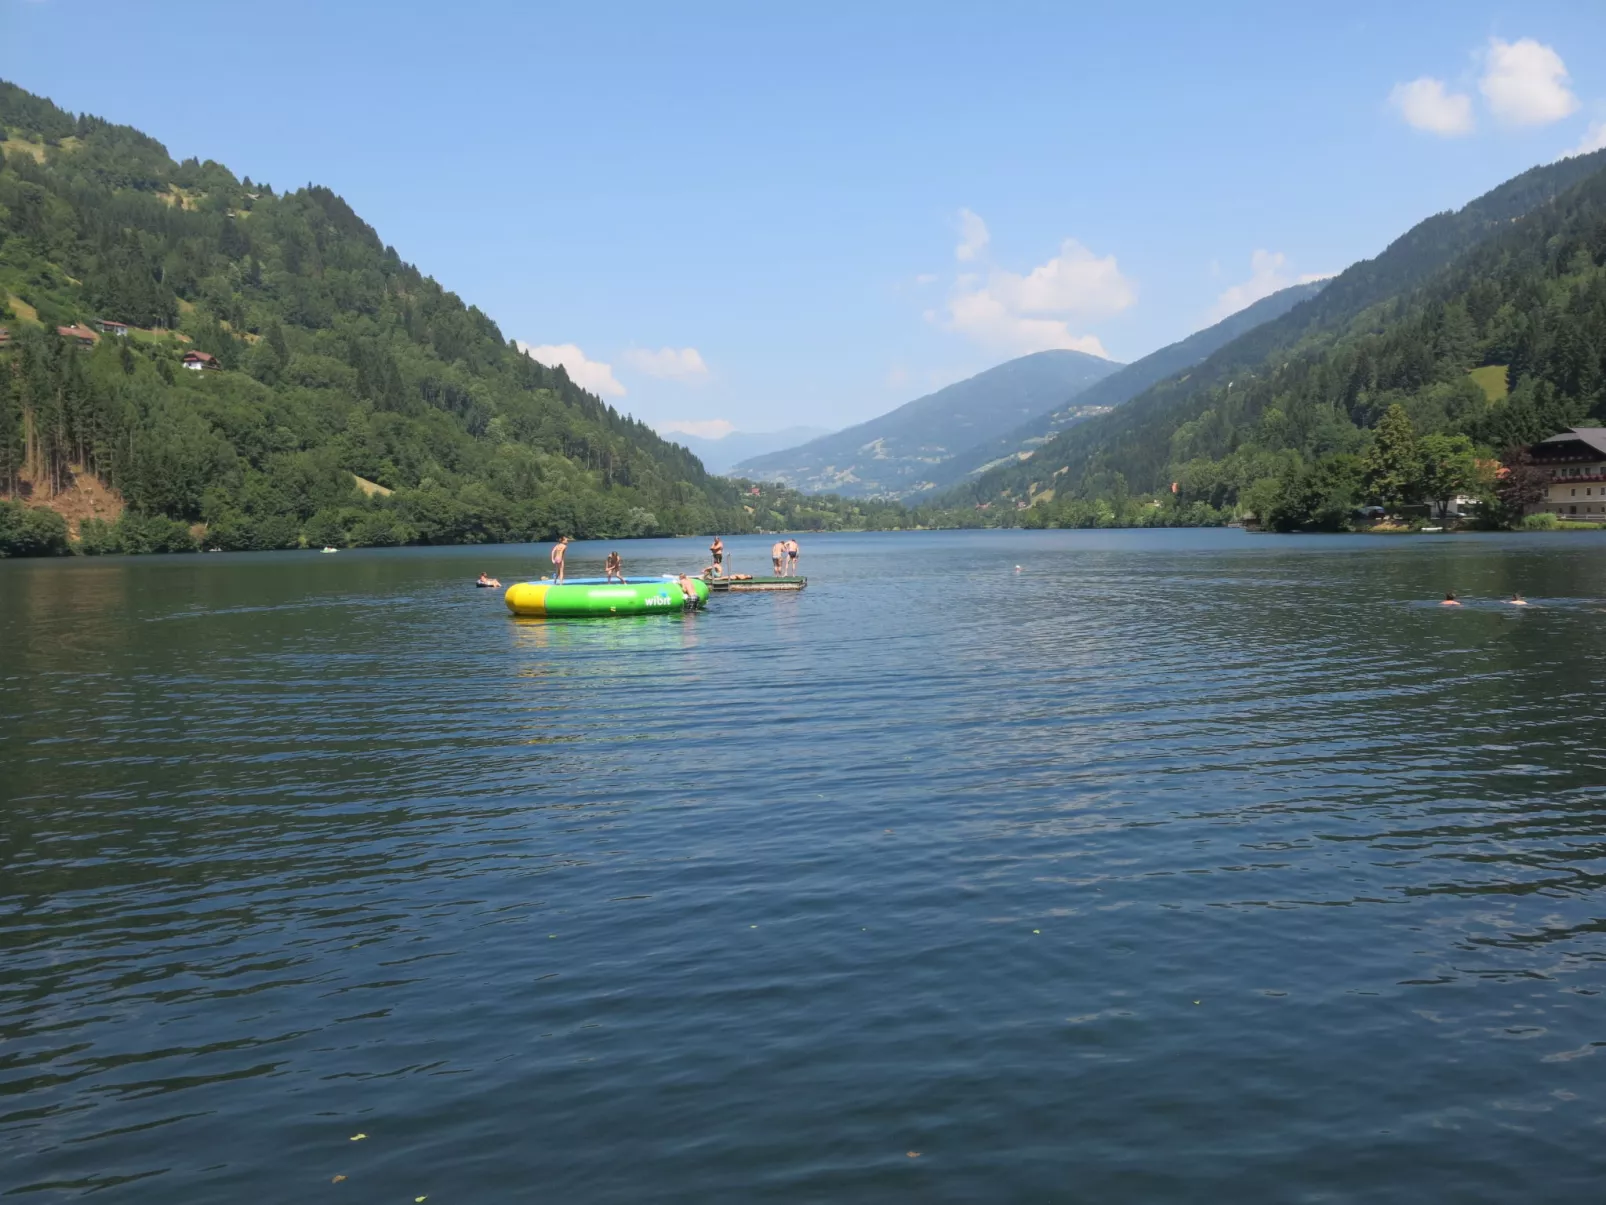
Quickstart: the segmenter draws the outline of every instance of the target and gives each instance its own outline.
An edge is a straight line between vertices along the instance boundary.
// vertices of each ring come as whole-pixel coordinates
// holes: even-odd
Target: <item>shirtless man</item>
[[[681,572],[678,583],[683,593],[683,603],[694,607],[699,601],[697,592],[689,576]]]
[[[716,534],[710,547],[713,572],[715,576],[723,576],[724,572],[723,562],[725,549],[721,540]]]
[[[783,563],[786,553],[785,542],[778,540],[771,546],[773,574],[778,577],[783,575]]]
[[[787,572],[789,576],[797,576],[798,568],[799,546],[795,538],[791,538],[786,542]]]
[[[550,557],[554,571],[553,575],[555,582],[560,583],[564,581],[566,547],[569,542],[569,537],[563,535],[551,550]]]
[[[616,577],[621,584],[628,584],[622,570],[622,561],[618,551],[611,551],[606,558],[604,567],[607,581],[611,583]]]

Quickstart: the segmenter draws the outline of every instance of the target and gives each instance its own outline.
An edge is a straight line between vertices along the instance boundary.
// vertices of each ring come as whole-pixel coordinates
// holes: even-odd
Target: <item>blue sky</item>
[[[625,409],[653,423],[753,430],[850,424],[1027,350],[1070,345],[1134,360],[1282,283],[1334,271],[1378,251],[1422,216],[1459,205],[1523,169],[1606,137],[1606,3],[1107,4],[756,4],[280,3],[269,8],[175,3],[93,11],[57,0],[0,0],[0,74],[63,105],[139,126],[181,156],[212,158],[279,189],[318,182],[339,191],[403,255]]]

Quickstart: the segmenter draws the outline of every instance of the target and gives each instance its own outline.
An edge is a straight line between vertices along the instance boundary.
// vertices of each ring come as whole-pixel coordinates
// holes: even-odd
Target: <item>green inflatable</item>
[[[686,578],[694,597],[687,598],[678,579],[623,583],[572,583],[524,582],[512,584],[505,593],[505,604],[514,615],[568,617],[673,613],[703,607],[709,596],[709,587],[700,578]]]

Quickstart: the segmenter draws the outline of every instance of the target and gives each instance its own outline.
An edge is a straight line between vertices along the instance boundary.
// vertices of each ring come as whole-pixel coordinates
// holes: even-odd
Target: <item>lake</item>
[[[805,593],[715,597],[704,614],[522,622],[469,580],[482,568],[508,581],[541,572],[546,545],[0,563],[0,1194],[123,1201],[613,1202],[1585,1202],[1606,1189],[1606,755],[1594,705],[1606,692],[1606,539],[1601,536],[1271,537],[1233,531],[913,533],[801,537]],[[707,539],[620,543],[628,572],[704,565]],[[735,568],[766,573],[769,538],[734,538]],[[606,545],[576,544],[569,572],[597,571]]]

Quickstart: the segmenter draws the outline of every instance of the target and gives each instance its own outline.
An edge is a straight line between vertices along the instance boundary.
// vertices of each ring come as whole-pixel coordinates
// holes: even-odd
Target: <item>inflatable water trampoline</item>
[[[702,607],[707,602],[710,592],[706,583],[696,578],[689,578],[695,599],[687,599],[677,579],[658,579],[628,583],[584,582],[571,581],[560,584],[545,582],[520,582],[508,587],[505,596],[506,607],[516,616],[574,617],[674,613]]]

